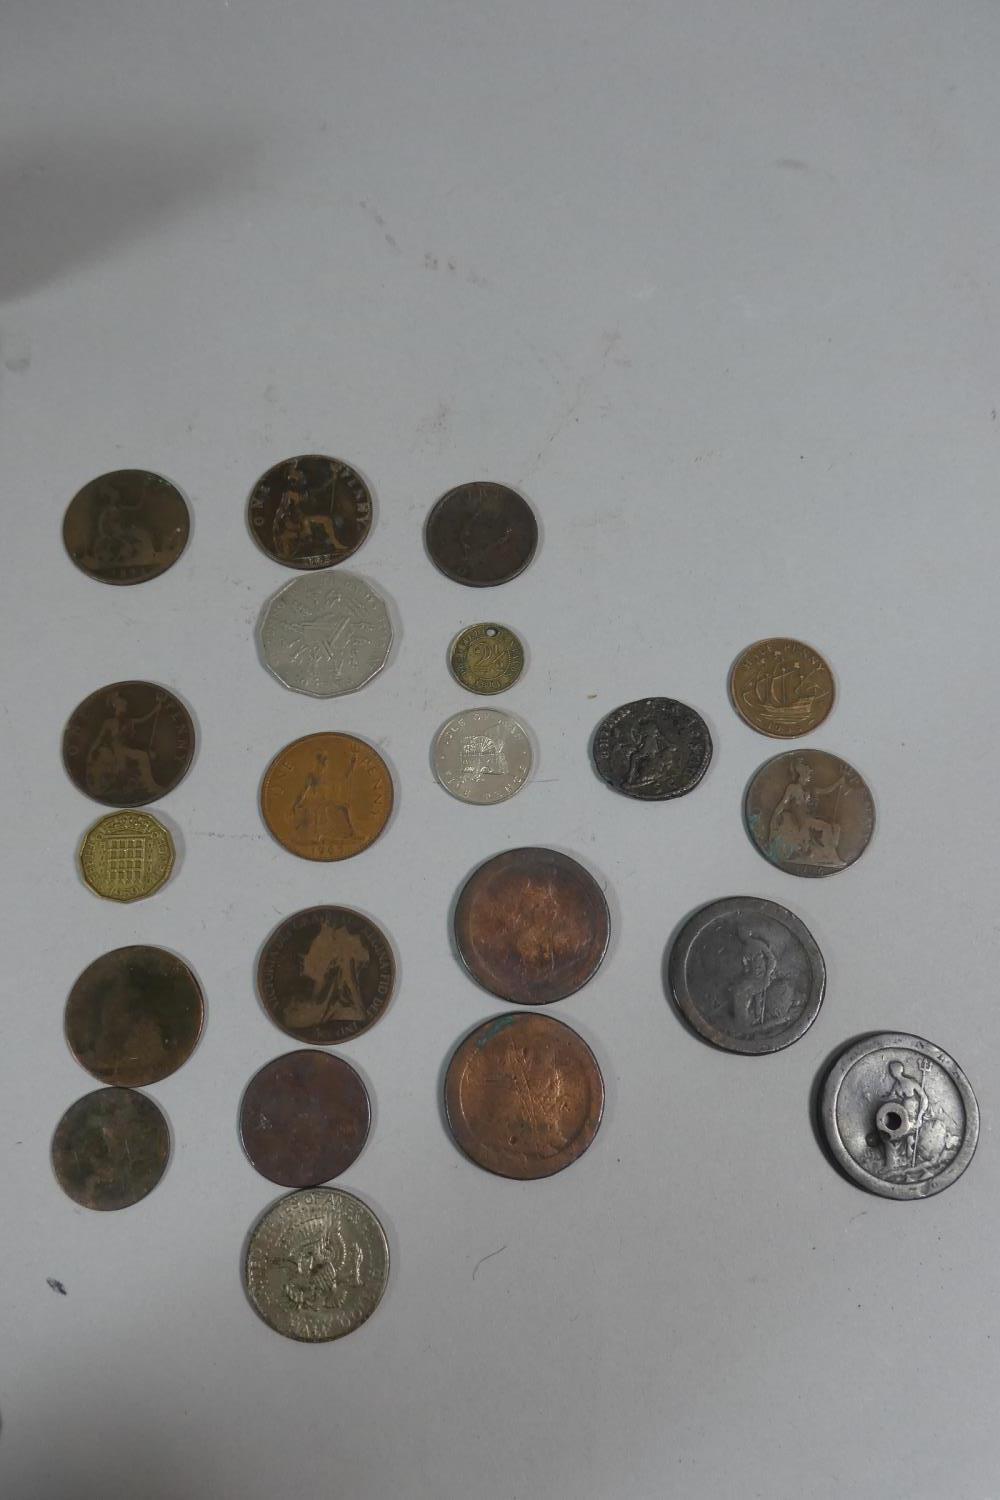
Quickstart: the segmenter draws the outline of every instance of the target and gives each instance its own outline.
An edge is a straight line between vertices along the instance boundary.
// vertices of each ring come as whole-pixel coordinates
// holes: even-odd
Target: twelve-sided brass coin
[[[240,1137],[246,1155],[257,1171],[275,1183],[288,1187],[316,1186],[342,1174],[360,1154],[369,1133],[371,1112],[368,1092],[358,1073],[342,1059],[322,1051],[299,1050],[273,1060],[260,1069],[245,1089],[240,1112]]]
[[[169,1130],[160,1109],[146,1096],[130,1088],[101,1088],[76,1101],[64,1114],[54,1134],[51,1152],[52,1165],[60,1186],[78,1205],[97,1210],[119,1210],[140,1201],[158,1184],[165,1170],[169,1154]]]
[[[342,906],[318,906],[292,914],[273,931],[261,951],[257,973],[258,991],[267,1014],[284,1032],[314,1047],[346,1042],[365,1031],[379,1019],[389,1002],[394,987],[395,965],[390,943],[376,924],[364,915]]]
[[[358,550],[369,533],[372,517],[371,492],[358,472],[340,459],[319,455],[304,455],[282,461],[263,474],[254,487],[248,505],[248,519],[252,537],[268,556],[288,567],[304,570],[327,568],[341,562]]]
[[[745,796],[745,822],[752,841],[762,855],[784,872],[803,877],[822,877],[846,868],[862,855],[874,832],[875,810],[871,792],[859,773],[840,757],[820,750],[809,748],[781,753],[762,765],[750,781]]]
[[[195,751],[194,724],[186,708],[170,691],[145,681],[122,681],[100,688],[81,702],[70,717],[63,735],[63,758],[67,773],[80,791],[106,805],[125,808],[146,805],[172,791],[188,771]]]
[[[460,485],[449,491],[435,503],[426,522],[425,539],[428,553],[438,569],[454,581],[472,586],[488,586],[508,582],[525,569],[534,555],[538,538],[537,522],[531,507],[521,495],[506,486],[491,482],[474,482]]]
[[[787,638],[769,638],[754,643],[743,651],[731,669],[729,685],[732,704],[743,721],[760,733],[782,740],[810,733],[825,720],[834,703],[834,682],[830,668],[819,654],[801,641]]]
[[[102,475],[86,484],[74,497],[66,511],[63,524],[63,540],[70,558],[82,571],[98,581],[115,585],[130,585],[145,582],[165,572],[178,559],[188,540],[190,521],[187,505],[175,486],[158,474],[140,470],[119,470]]]
[[[181,959],[161,948],[137,945],[112,950],[98,957],[80,974],[69,995],[65,1013],[65,1032],[69,1046],[80,1064],[104,1084],[134,1087],[152,1084],[176,1071],[191,1055],[199,1041],[204,1019],[204,1003],[201,989],[193,973]]]

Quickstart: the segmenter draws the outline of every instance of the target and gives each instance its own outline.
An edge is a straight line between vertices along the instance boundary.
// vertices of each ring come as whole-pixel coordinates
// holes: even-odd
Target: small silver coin
[[[437,735],[433,749],[433,769],[442,786],[459,800],[480,805],[499,803],[511,797],[522,787],[530,772],[532,763],[531,743],[525,727],[510,714],[491,709],[475,709],[456,714],[446,722]]]
[[[739,896],[720,899],[699,909],[687,921],[674,941],[668,963],[669,985],[678,1008],[693,1028],[714,1045],[731,1052],[758,1055],[779,1051],[802,1037],[816,1018],[825,993],[826,971],[820,950],[804,924],[782,905],[760,898]]]
[[[356,691],[372,680],[386,664],[392,640],[392,625],[385,601],[365,580],[346,571],[309,573],[284,585],[268,600],[257,631],[263,660],[273,675],[289,689],[317,697],[332,697]]]
[[[822,1125],[835,1161],[851,1179],[874,1194],[897,1199],[923,1198],[944,1190],[965,1171],[975,1151],[979,1132],[979,1107],[971,1085],[959,1066],[944,1050],[914,1035],[880,1032],[853,1045],[836,1061],[826,1079],[820,1109]]]

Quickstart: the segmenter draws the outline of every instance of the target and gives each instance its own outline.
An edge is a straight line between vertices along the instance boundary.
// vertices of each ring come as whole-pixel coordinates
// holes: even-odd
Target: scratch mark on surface
[[[54,1291],[63,1296],[68,1295],[64,1284],[59,1280],[53,1277],[48,1277],[46,1280],[48,1286]]]
[[[619,329],[603,334],[600,355],[596,369],[591,372],[584,372],[577,381],[571,400],[552,425],[549,432],[526,469],[520,477],[521,484],[534,474],[549,451],[570,422],[579,420],[577,414],[593,384],[603,373],[614,350],[620,345],[622,336]]]
[[[366,200],[359,200],[359,206],[377,226],[382,232],[383,238],[387,244],[395,253],[399,253],[398,242],[389,230],[384,218],[377,208]]]
[[[506,1242],[492,1252],[482,1257],[475,1265],[472,1272],[472,1280],[474,1280],[480,1266],[490,1259],[493,1258],[507,1248]]]

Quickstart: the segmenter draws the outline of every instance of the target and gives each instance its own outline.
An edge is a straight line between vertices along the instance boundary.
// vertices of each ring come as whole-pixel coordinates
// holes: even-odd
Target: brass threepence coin
[[[166,689],[144,681],[124,681],[101,688],[81,702],[68,721],[63,736],[63,758],[67,772],[78,789],[98,801],[114,807],[136,807],[150,803],[174,789],[188,771],[194,754],[195,736],[192,718],[182,703]]]
[[[245,1284],[250,1301],[264,1322],[279,1334],[304,1342],[331,1341],[352,1332],[372,1315],[386,1288],[390,1258],[385,1234],[375,1214],[359,1199],[340,1189],[319,1187],[286,1195],[265,1212],[251,1232],[245,1262]]]
[[[65,1011],[65,1034],[76,1060],[103,1083],[135,1087],[155,1083],[176,1071],[193,1054],[204,1024],[204,1003],[201,988],[188,966],[175,955],[157,947],[135,945],[110,951],[97,958],[81,973],[70,992]]]
[[[491,695],[507,690],[519,679],[524,667],[524,651],[520,639],[506,626],[495,623],[478,623],[467,628],[456,637],[451,646],[449,660],[450,668],[457,681],[471,692],[483,695]]]
[[[594,1053],[574,1030],[551,1017],[509,1012],[480,1025],[459,1044],[448,1067],[444,1089],[446,1115],[452,1135],[463,1152],[480,1167],[499,1175],[524,1181],[550,1176],[570,1165],[591,1145],[601,1122],[605,1087]]]
[[[344,1060],[324,1052],[300,1050],[272,1060],[257,1072],[245,1089],[240,1112],[240,1138],[247,1157],[256,1170],[271,1181],[287,1187],[311,1187],[337,1177],[355,1161],[364,1146],[370,1127],[370,1103],[367,1089],[357,1072]]]
[[[432,507],[425,527],[425,540],[429,555],[437,568],[454,581],[471,586],[497,585],[510,581],[525,569],[530,562],[537,546],[538,526],[532,509],[523,497],[505,485],[489,482],[474,482],[461,485],[447,492]]]
[[[531,741],[523,724],[511,714],[488,708],[471,708],[452,716],[439,730],[433,745],[432,761],[436,777],[442,786],[459,800],[478,805],[491,805],[507,800],[520,790],[529,776],[532,763]]]
[[[708,727],[696,710],[671,698],[649,698],[628,703],[609,713],[598,725],[593,741],[593,759],[598,774],[609,787],[637,800],[665,800],[677,798],[693,790],[706,774],[714,750]]]
[[[102,475],[85,485],[74,497],[66,511],[63,524],[63,540],[70,558],[88,576],[108,584],[128,585],[146,582],[168,570],[181,554],[188,540],[190,521],[187,505],[176,487],[158,474],[140,470],[121,470]]]
[[[490,992],[513,1003],[531,1005],[549,1004],[576,992],[594,975],[603,959],[609,941],[610,923],[607,903],[597,882],[579,863],[559,852],[545,848],[527,847],[506,851],[483,863],[469,878],[459,896],[454,917],[454,932],[459,953],[470,975]]]
[[[256,482],[248,503],[248,522],[255,541],[268,556],[286,566],[303,570],[327,568],[345,560],[358,550],[369,533],[372,517],[372,501],[367,485],[354,468],[338,459],[320,455],[306,455],[285,460],[273,466]]]
[[[87,833],[80,848],[79,860],[84,881],[94,893],[108,899],[127,902],[148,897],[160,889],[171,873],[175,856],[173,841],[167,829],[149,813],[132,811],[107,815],[94,824]]]
[[[393,803],[393,783],[388,769],[378,752],[357,737],[330,732],[309,735],[290,743],[273,759],[264,776],[261,791],[261,813],[268,828],[281,845],[298,856],[317,861],[335,861],[351,857],[368,848],[380,835],[390,816]]]
[[[58,1182],[69,1197],[82,1206],[98,1210],[116,1210],[130,1206],[145,1197],[158,1184],[167,1166],[170,1143],[168,1126],[159,1108],[146,1096],[129,1088],[101,1088],[76,1101],[64,1114],[57,1127],[51,1147],[52,1164]]]
[[[276,927],[261,951],[257,973],[258,990],[267,1015],[286,1033],[315,1047],[345,1042],[364,1032],[380,1018],[388,1003],[394,987],[395,965],[390,943],[372,920],[351,909],[335,906],[318,906],[295,913]]]
[[[732,667],[729,683],[731,700],[739,716],[754,730],[772,737],[786,739],[810,733],[825,720],[833,705],[835,688],[830,668],[820,655],[807,645],[794,639],[771,638],[756,642],[743,652]]]
[[[752,777],[745,795],[745,821],[751,840],[768,861],[789,874],[807,877],[825,876],[843,869],[859,858],[869,844],[875,826],[875,810],[871,792],[859,773],[837,756],[812,748],[782,753],[765,762]]]

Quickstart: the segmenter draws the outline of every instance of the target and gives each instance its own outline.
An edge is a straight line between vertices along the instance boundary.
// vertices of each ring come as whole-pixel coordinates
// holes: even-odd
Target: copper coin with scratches
[[[447,1121],[457,1144],[474,1163],[498,1175],[523,1180],[548,1177],[570,1165],[590,1146],[600,1125],[604,1103],[604,1085],[597,1059],[575,1030],[551,1017],[523,1012],[500,1015],[478,1027],[457,1047],[447,1070],[444,1092]]]
[[[289,744],[274,758],[264,775],[259,802],[264,821],[276,840],[294,855],[317,861],[337,861],[351,857],[368,848],[378,837],[388,821],[393,805],[393,784],[389,770],[378,752],[364,741],[349,735],[331,732],[308,735]]]
[[[372,520],[372,497],[362,476],[350,465],[337,458],[313,454],[283,460],[264,473],[255,485],[248,503],[248,520],[252,537],[268,556],[285,566],[300,570],[318,570],[338,564],[356,552],[368,535]]]
[[[63,737],[63,759],[68,775],[80,791],[105,805],[124,808],[144,806],[172,791],[187,773],[195,751],[195,731],[190,713],[176,696],[163,687],[143,681],[120,681],[98,689],[79,704],[66,724]]]
[[[317,906],[292,914],[273,931],[261,951],[257,972],[258,991],[267,1014],[283,1031],[315,1047],[345,1042],[365,1031],[380,1018],[392,995],[396,967],[389,942],[377,925],[363,914],[344,907]]]
[[[244,1093],[240,1113],[240,1137],[246,1155],[258,1172],[279,1185],[295,1188],[316,1186],[342,1174],[360,1154],[369,1133],[371,1112],[368,1092],[358,1073],[343,1059],[318,1051],[300,1049],[268,1062],[251,1080]]]
[[[65,1010],[65,1034],[76,1060],[103,1083],[133,1087],[152,1084],[172,1074],[189,1058],[199,1041],[204,1019],[204,998],[197,980],[184,961],[158,947],[134,945],[103,953],[82,972],[72,987]]]
[[[130,1088],[110,1087],[97,1090],[76,1101],[62,1116],[52,1141],[51,1158],[57,1181],[70,1198],[82,1206],[101,1211],[123,1209],[141,1200],[156,1187],[166,1168],[170,1147],[169,1129],[162,1113],[149,1097]]]
[[[69,503],[63,522],[63,542],[73,563],[91,578],[112,585],[136,585],[157,577],[171,567],[184,550],[190,531],[190,517],[184,498],[174,485],[156,473],[139,470],[120,470],[103,474],[86,484]]]
[[[455,911],[454,930],[459,954],[472,977],[491,993],[517,1004],[540,1005],[555,1002],[577,991],[594,975],[604,958],[610,935],[609,909],[602,890],[588,871],[568,856],[547,848],[528,847],[510,850],[493,857],[473,872],[460,894]]]

